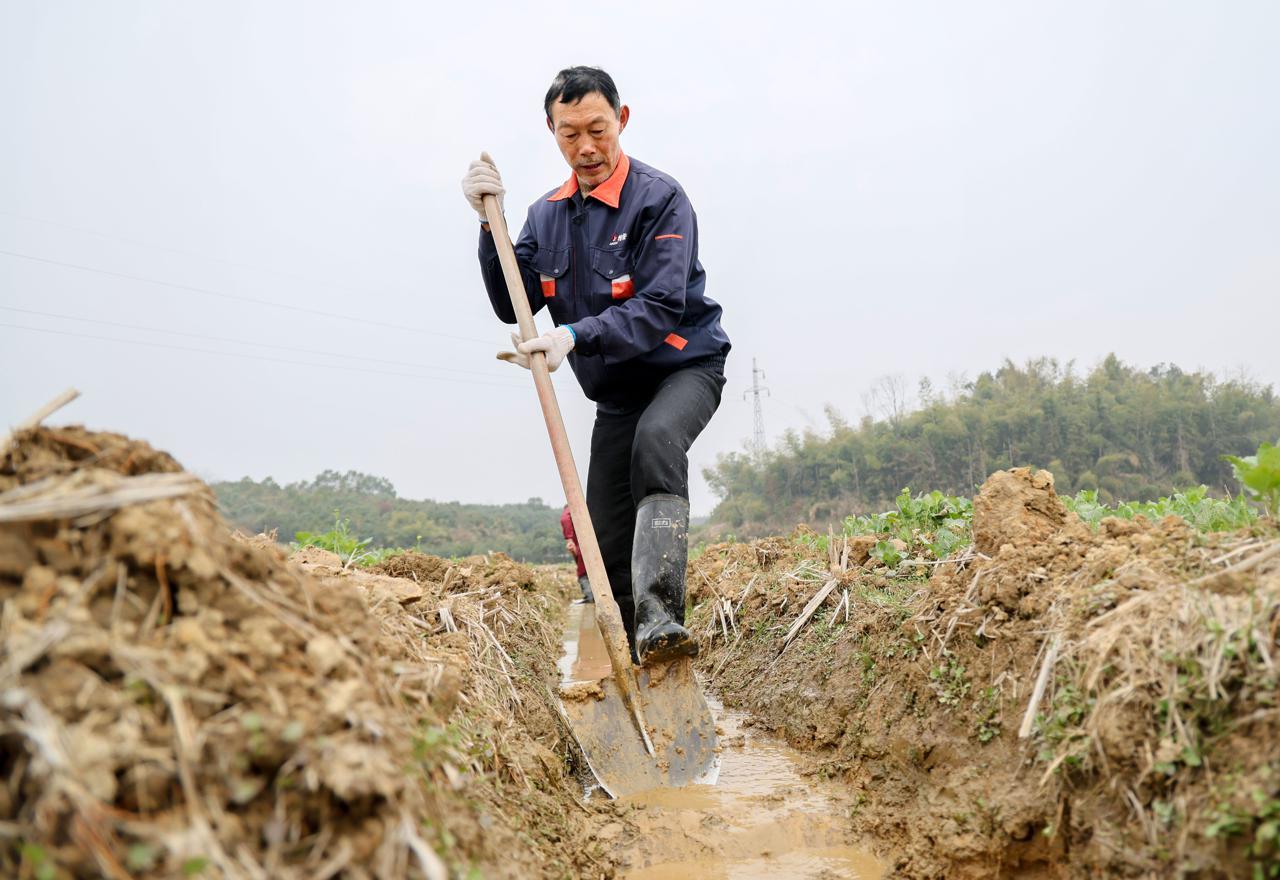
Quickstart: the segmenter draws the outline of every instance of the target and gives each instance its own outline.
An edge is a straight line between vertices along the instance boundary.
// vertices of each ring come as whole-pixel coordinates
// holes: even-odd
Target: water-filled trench
[[[607,823],[596,833],[613,848],[622,865],[620,876],[629,880],[672,880],[693,877],[729,880],[804,878],[875,880],[885,873],[882,864],[867,850],[852,844],[847,830],[850,799],[837,785],[801,775],[799,755],[781,740],[748,727],[744,714],[724,709],[716,700],[709,700],[721,731],[721,766],[717,784],[653,790],[621,799],[632,827],[620,822]],[[610,674],[609,662],[595,619],[595,605],[576,603],[570,607],[559,666],[563,683],[598,680]]]

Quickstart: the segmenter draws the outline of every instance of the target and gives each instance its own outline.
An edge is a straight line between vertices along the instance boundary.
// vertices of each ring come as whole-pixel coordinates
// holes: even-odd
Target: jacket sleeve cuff
[[[598,344],[599,334],[598,321],[593,318],[586,318],[569,325],[565,325],[573,335],[575,340],[574,349],[577,353],[590,356],[598,353]]]

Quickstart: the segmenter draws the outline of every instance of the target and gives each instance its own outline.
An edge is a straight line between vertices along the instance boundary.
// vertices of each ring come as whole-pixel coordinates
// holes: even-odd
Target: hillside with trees
[[[520,504],[490,505],[400,499],[388,479],[352,471],[340,473],[329,469],[310,481],[281,485],[269,477],[257,482],[249,478],[212,484],[227,517],[237,526],[252,533],[276,530],[281,541],[290,541],[298,531],[323,531],[334,524],[335,512],[349,522],[350,531],[360,538],[372,538],[371,547],[414,547],[439,556],[462,556],[499,550],[525,562],[558,562],[567,559],[559,525],[560,507],[550,507],[537,497]]]
[[[791,433],[760,457],[738,452],[725,455],[703,473],[720,499],[707,530],[747,536],[787,531],[800,521],[822,529],[847,515],[884,509],[904,487],[968,496],[992,471],[1017,466],[1043,467],[1054,473],[1060,493],[1097,489],[1100,500],[1147,500],[1201,483],[1220,493],[1236,490],[1231,471],[1222,454],[1249,455],[1263,442],[1280,438],[1280,404],[1271,386],[1163,365],[1143,370],[1109,356],[1085,376],[1053,359],[1038,359],[1021,366],[1009,362],[943,395],[922,381],[917,403],[909,408],[901,382],[883,382],[871,398],[880,417],[865,416],[855,426],[828,406],[828,432]]]

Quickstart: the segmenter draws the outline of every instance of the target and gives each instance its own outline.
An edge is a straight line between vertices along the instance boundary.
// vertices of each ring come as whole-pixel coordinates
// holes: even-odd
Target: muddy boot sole
[[[648,666],[669,662],[682,657],[695,657],[698,653],[698,644],[685,628],[673,623],[668,623],[647,639],[639,651],[641,666]]]

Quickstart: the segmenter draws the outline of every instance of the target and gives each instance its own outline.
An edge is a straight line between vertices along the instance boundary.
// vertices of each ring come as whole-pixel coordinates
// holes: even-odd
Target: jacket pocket
[[[556,297],[559,280],[565,276],[569,266],[569,248],[557,249],[539,248],[532,259],[532,266],[539,275],[542,295],[547,299]]]
[[[632,264],[630,251],[620,249],[593,249],[592,258],[592,292],[616,301],[625,300],[633,296],[635,292],[633,280],[631,274]]]

